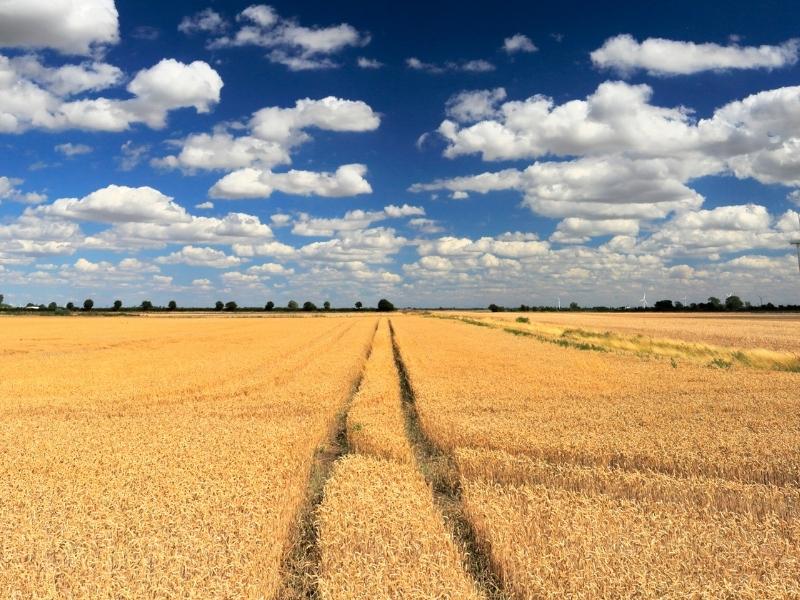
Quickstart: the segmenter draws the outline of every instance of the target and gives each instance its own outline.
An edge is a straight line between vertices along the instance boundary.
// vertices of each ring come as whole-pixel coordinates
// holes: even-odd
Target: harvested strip
[[[461,479],[479,479],[489,482],[514,485],[535,484],[586,494],[605,494],[616,498],[640,501],[677,503],[702,509],[744,513],[757,518],[777,517],[786,519],[800,517],[800,492],[797,488],[735,482],[717,478],[689,477],[680,478],[653,472],[633,472],[601,467],[549,463],[522,455],[512,455],[502,451],[461,448],[454,453]]]
[[[356,455],[350,455],[338,461],[325,489],[325,496],[318,513],[322,562],[320,592],[323,599],[340,600],[363,599],[449,599],[468,600],[482,598],[462,567],[462,558],[433,503],[431,492],[422,478],[412,466],[394,461]]]
[[[404,431],[404,419],[399,377],[395,366],[388,322],[382,319],[376,332],[371,355],[367,363],[363,379],[351,406],[347,422],[347,432],[349,445],[355,452],[409,463],[413,463],[413,452]]]
[[[797,521],[755,520],[744,514],[707,512],[658,502],[631,502],[602,495],[592,496],[537,486],[503,486],[482,481],[463,481],[463,503],[479,535],[489,547],[493,562],[517,597],[522,599],[545,598],[747,598],[800,598],[800,525]]]

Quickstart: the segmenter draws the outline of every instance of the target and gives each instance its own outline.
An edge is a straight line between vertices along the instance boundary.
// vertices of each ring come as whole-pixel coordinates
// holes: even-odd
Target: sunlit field
[[[302,317],[258,314],[89,317],[3,317],[0,326],[0,598],[621,598],[800,598],[800,375],[794,367],[800,352],[800,318],[784,317],[492,313],[365,314]]]

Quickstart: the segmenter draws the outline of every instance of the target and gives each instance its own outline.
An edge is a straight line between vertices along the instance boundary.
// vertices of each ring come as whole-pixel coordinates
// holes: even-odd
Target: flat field
[[[795,318],[507,313],[410,315],[368,313],[334,318],[186,317],[0,317],[0,598],[622,598],[800,598],[800,374],[793,368],[800,348],[800,326]]]

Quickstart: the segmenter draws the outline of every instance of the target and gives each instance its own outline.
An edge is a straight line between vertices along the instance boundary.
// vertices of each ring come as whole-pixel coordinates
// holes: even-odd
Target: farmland
[[[188,317],[0,318],[0,590],[10,598],[437,598],[800,597],[800,374],[787,367],[797,352],[797,320],[728,319],[721,326],[702,318],[568,314],[531,315],[527,323],[510,314],[364,315],[329,318]],[[675,341],[648,353],[625,344],[644,338]],[[607,333],[594,339],[563,336],[564,330]]]

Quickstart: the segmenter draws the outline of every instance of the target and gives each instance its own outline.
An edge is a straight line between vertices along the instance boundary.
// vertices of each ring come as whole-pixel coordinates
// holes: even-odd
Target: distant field
[[[482,321],[489,325],[514,328],[538,335],[545,339],[587,344],[612,351],[625,351],[645,355],[678,358],[708,363],[716,359],[726,362],[744,364],[756,367],[800,370],[800,314],[755,315],[751,314],[727,315],[695,313],[667,314],[556,312],[496,312],[435,312],[441,318],[459,318]]]
[[[326,319],[253,315],[92,318],[7,317],[0,322],[0,594],[10,598],[503,598],[800,598],[800,375],[791,368],[800,348],[799,318],[525,313],[350,314]]]

